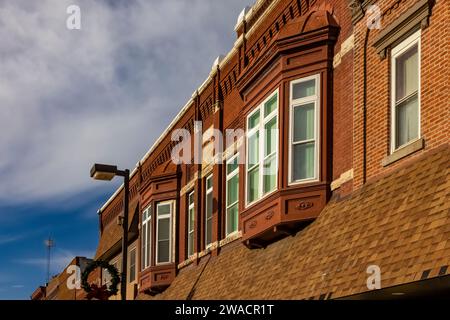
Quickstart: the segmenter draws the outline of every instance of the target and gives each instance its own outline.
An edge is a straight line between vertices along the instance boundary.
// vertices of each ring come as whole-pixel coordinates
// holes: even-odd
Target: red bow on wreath
[[[87,294],[86,298],[89,300],[95,299],[100,300],[108,300],[108,299],[111,295],[107,289],[107,287],[108,286],[104,285],[100,287],[95,284],[93,284],[89,287],[91,287],[91,291]]]

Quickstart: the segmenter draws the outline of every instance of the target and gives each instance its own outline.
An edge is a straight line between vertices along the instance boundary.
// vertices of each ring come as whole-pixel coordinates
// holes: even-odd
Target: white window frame
[[[188,214],[187,218],[188,222],[187,224],[188,228],[187,247],[187,254],[189,258],[195,254],[195,195],[194,190],[189,193],[188,194]],[[194,226],[191,226],[190,212],[192,208],[194,216]],[[192,247],[193,252],[190,253],[189,250],[191,246],[190,241],[190,236],[191,232],[193,234],[192,239]],[[190,200],[192,194],[193,202],[191,203],[189,202]],[[192,230],[192,231],[189,230],[193,229]]]
[[[414,33],[400,43],[391,50],[391,98],[391,106],[390,110],[391,114],[390,149],[391,154],[413,143],[421,138],[421,31],[420,29]],[[396,115],[395,111],[397,106],[396,101],[396,59],[416,44],[418,47],[418,89],[417,93],[418,99],[418,134],[417,139],[414,139],[396,148]],[[413,95],[410,95],[401,100],[403,101],[411,97]]]
[[[239,153],[237,153],[227,159],[226,164],[226,191],[225,208],[226,206],[225,215],[225,231],[226,237],[232,236],[233,235],[238,232],[239,232],[239,225],[236,231],[229,232],[228,227],[229,229],[228,222],[228,209],[239,203],[239,160],[238,162],[238,166],[232,172],[228,172],[228,163],[233,162],[236,158],[239,159]],[[235,177],[237,175],[238,177],[238,199],[233,203],[229,205],[228,204],[228,181]],[[239,220],[239,209],[238,211],[238,222]]]
[[[145,224],[146,228],[145,232],[142,232],[141,241],[141,266],[141,270],[144,270],[151,266],[152,263],[151,258],[152,246],[151,248],[152,242],[152,214],[153,216],[152,209],[152,205],[149,205],[143,212],[146,217],[141,223],[141,231],[145,230],[143,229]],[[144,252],[143,245],[145,243],[146,247]],[[150,228],[150,233],[149,235],[148,228]],[[148,264],[146,263],[148,259]]]
[[[320,74],[310,76],[291,81],[290,84],[289,111],[289,150],[288,155],[289,159],[288,164],[289,185],[301,184],[310,182],[319,181],[320,153],[320,113],[321,105]],[[315,116],[314,123],[315,127],[314,134],[314,139],[295,142],[295,144],[304,144],[310,142],[315,142],[314,177],[310,178],[295,180],[293,178],[293,164],[294,126],[294,109],[314,102],[315,108]],[[315,95],[297,99],[293,99],[293,88],[296,84],[309,81],[311,80],[315,80]]]
[[[173,229],[172,227],[174,203],[172,200],[168,200],[170,201],[166,201],[158,202],[156,205],[156,238],[155,236],[156,241],[155,248],[156,252],[155,257],[155,264],[158,265],[163,265],[172,263],[172,245]],[[161,262],[159,262],[159,254],[158,250],[159,240],[158,236],[159,234],[159,220],[166,219],[169,218],[169,261]],[[167,205],[168,203],[170,206],[170,211],[168,214],[160,215],[158,214],[158,210],[159,206]]]
[[[128,282],[131,283],[136,281],[137,277],[137,247],[138,246],[134,245],[130,247],[128,253]],[[133,277],[135,278],[131,281],[131,267],[132,263],[131,254],[133,250],[135,255],[134,264],[134,268],[135,268]]]
[[[108,287],[110,286],[112,278],[112,276],[106,268],[102,269],[102,285],[106,285]],[[117,270],[120,275],[121,272],[121,265],[119,268],[119,261],[121,257],[122,256],[117,256],[108,263],[113,266],[117,269]],[[104,281],[106,277],[106,274],[108,274],[108,281]]]
[[[278,176],[279,138],[280,138],[279,131],[279,112],[280,100],[279,89],[277,88],[254,109],[247,115],[246,124],[246,150],[245,173],[245,206],[248,207],[264,199],[278,190]],[[251,202],[248,201],[248,182],[249,184],[248,174],[256,165],[255,163],[249,168],[249,136],[250,136],[257,131],[259,131],[259,164],[258,162],[259,170],[259,197]],[[275,153],[275,160],[276,174],[275,181],[276,181],[274,190],[263,194],[263,180],[264,176],[262,172],[264,169],[264,160],[274,155]],[[265,157],[264,158],[265,138],[265,132],[264,127],[267,122],[271,121],[276,116],[276,125],[278,130],[276,139],[275,152]],[[264,104],[271,99],[275,95],[277,95],[277,108],[265,118],[264,116]],[[260,113],[260,118],[259,125],[249,131],[249,121],[252,115],[259,111]]]
[[[208,205],[207,197],[210,193],[212,197],[213,195],[213,174],[209,174],[205,179],[205,229],[205,248],[207,249],[212,246],[213,242],[212,235],[212,229],[213,227],[211,223],[211,241],[210,243],[206,243],[208,229],[207,228],[207,224],[208,220],[211,220],[213,219],[213,212],[211,212],[211,217],[208,219],[207,214],[209,208]],[[211,187],[207,189],[208,180],[211,180]],[[213,210],[213,208],[210,209]]]

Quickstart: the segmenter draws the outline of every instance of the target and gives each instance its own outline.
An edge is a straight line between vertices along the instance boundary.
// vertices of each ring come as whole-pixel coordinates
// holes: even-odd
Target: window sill
[[[297,180],[291,181],[288,183],[288,187],[294,187],[296,186],[308,184],[318,182],[321,180],[317,178],[309,178],[307,179]]]
[[[242,231],[236,231],[230,234],[225,238],[221,240],[220,239],[219,246],[222,247],[241,238],[242,238]]]
[[[398,149],[391,154],[384,158],[381,163],[383,167],[385,167],[393,163],[418,151],[423,149],[425,146],[425,141],[422,137]]]
[[[206,249],[198,253],[198,258],[200,258],[207,255],[208,254],[212,251],[216,249],[218,247],[218,243],[217,241],[208,245]]]
[[[180,269],[181,269],[191,264],[198,258],[198,254],[196,253],[195,253],[192,255],[187,259],[179,264],[178,264],[177,268]]]
[[[265,194],[260,198],[249,203],[246,203],[245,208],[245,210],[249,209],[252,207],[254,207],[265,200],[272,195],[276,193],[277,193],[278,189],[278,187],[272,191],[269,192]]]

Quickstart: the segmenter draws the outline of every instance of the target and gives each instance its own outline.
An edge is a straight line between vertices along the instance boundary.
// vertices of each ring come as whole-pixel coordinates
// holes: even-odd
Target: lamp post
[[[91,178],[98,180],[104,180],[108,181],[112,180],[116,176],[120,176],[124,178],[124,216],[122,220],[122,227],[123,231],[122,240],[122,253],[121,288],[121,300],[126,300],[127,274],[127,258],[128,236],[128,212],[129,190],[129,180],[130,172],[128,169],[122,170],[118,170],[117,166],[101,164],[94,164],[91,169],[90,174]]]

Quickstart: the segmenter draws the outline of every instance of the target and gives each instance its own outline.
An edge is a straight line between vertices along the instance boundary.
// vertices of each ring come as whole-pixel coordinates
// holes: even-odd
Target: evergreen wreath
[[[90,299],[95,298],[100,299],[104,299],[117,294],[118,290],[118,285],[120,282],[120,277],[117,268],[110,264],[106,261],[100,260],[95,260],[88,264],[86,268],[82,274],[81,281],[82,287],[87,294],[87,298]],[[105,269],[110,273],[111,277],[111,283],[109,287],[103,286],[99,287],[95,284],[90,285],[88,282],[88,277],[90,273],[97,268]]]

